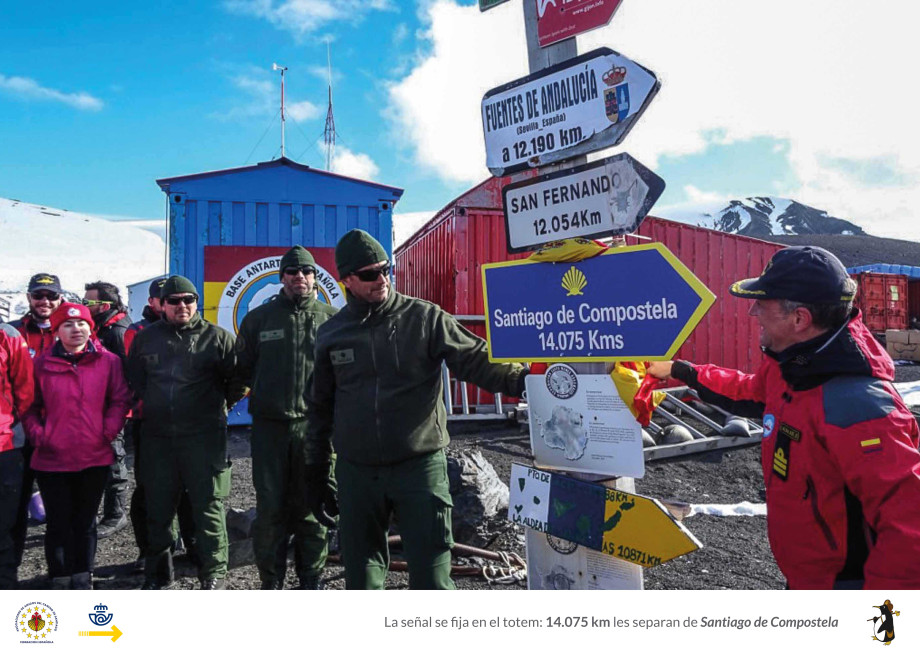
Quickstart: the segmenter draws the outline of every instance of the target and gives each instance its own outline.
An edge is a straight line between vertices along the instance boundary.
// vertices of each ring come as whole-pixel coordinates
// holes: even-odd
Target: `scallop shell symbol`
[[[562,278],[562,286],[567,292],[567,296],[583,295],[582,290],[586,287],[587,283],[585,275],[573,265]]]

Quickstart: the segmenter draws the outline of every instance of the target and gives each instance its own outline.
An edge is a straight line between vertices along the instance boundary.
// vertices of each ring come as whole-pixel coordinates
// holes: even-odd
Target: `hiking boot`
[[[141,590],[164,590],[169,588],[172,584],[172,582],[164,582],[160,580],[153,579],[149,579],[144,581]]]
[[[200,580],[200,590],[226,590],[226,578],[210,578]]]
[[[266,580],[262,580],[260,590],[283,590],[283,583],[279,581],[272,579],[268,579]]]
[[[141,574],[145,572],[146,561],[145,554],[142,549],[133,564],[133,572],[136,574]]]
[[[88,572],[84,572],[80,573],[77,573],[72,576],[71,586],[73,590],[93,590],[92,574]]]
[[[123,515],[121,517],[109,518],[105,518],[97,525],[97,539],[103,539],[109,537],[122,530],[128,526],[129,522],[128,518]]]
[[[72,583],[72,577],[68,576],[63,577],[55,577],[51,579],[51,590],[67,590],[71,589]]]
[[[300,576],[298,590],[322,590],[321,579],[321,574],[315,574],[313,575],[308,575]]]
[[[116,489],[110,485],[105,491],[103,503],[103,518],[97,527],[97,538],[101,539],[113,535],[128,526],[129,522],[127,515],[127,488]]]

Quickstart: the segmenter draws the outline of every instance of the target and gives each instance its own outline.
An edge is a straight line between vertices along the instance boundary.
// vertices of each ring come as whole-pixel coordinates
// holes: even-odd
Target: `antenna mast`
[[[324,141],[326,153],[326,170],[331,172],[333,159],[335,148],[335,128],[333,112],[332,87],[330,47],[329,40],[327,43],[328,90],[328,106],[324,131]]]
[[[281,70],[281,113],[280,111],[281,119],[281,157],[285,158],[285,125],[284,102],[284,77],[286,69],[288,68],[273,62],[273,71]]]

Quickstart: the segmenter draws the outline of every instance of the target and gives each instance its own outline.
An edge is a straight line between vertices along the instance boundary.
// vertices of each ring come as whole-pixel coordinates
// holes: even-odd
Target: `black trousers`
[[[97,540],[96,531],[96,514],[110,475],[110,466],[89,467],[79,472],[53,472],[35,471],[43,499],[46,513],[45,553],[50,575],[53,578],[93,571]]]
[[[27,444],[14,450],[20,454],[22,461],[21,480],[16,518],[12,532],[17,568],[22,560],[28,528],[28,510],[33,492],[33,486],[35,482],[35,473],[30,466],[31,457],[34,450],[31,445]]]
[[[12,590],[17,586],[16,573],[21,553],[17,554],[17,548],[14,536],[20,500],[20,492],[23,476],[23,455],[19,448],[0,452],[0,590]]]

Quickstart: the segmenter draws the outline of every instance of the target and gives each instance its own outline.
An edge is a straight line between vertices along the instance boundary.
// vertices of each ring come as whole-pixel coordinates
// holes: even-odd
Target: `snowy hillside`
[[[732,200],[727,204],[711,210],[698,208],[691,211],[671,211],[664,216],[669,219],[725,232],[754,237],[819,234],[866,235],[860,227],[845,220],[831,216],[824,211],[788,199],[772,197],[752,197],[741,200]]]
[[[0,198],[0,293],[20,293],[24,291],[31,275],[42,271],[58,274],[65,289],[82,294],[84,284],[99,279],[110,281],[118,285],[126,299],[127,285],[153,277],[163,272],[165,265],[165,244],[162,238],[153,233],[129,224],[109,221],[93,216]],[[14,313],[21,309],[21,296],[13,296]]]

